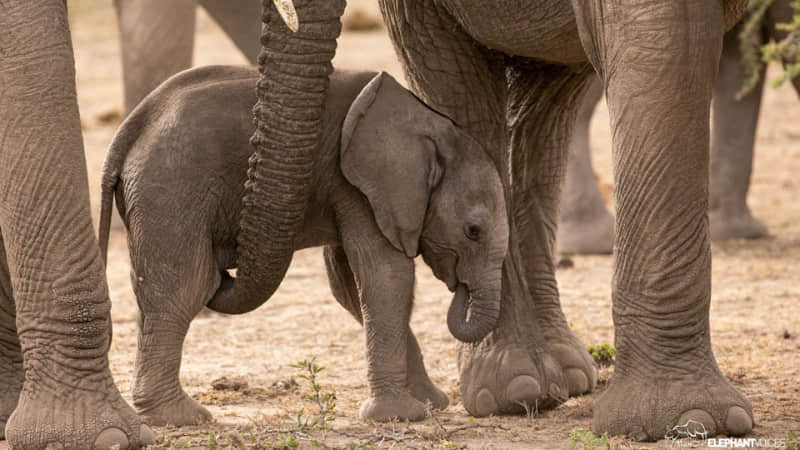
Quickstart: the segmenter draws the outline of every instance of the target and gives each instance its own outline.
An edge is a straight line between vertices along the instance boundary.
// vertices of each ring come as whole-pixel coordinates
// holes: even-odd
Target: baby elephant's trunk
[[[468,343],[476,342],[482,339],[495,328],[500,312],[501,280],[499,276],[496,281],[492,280],[489,284],[481,282],[481,286],[470,291],[466,284],[458,284],[448,312],[447,322],[451,334],[460,341]]]

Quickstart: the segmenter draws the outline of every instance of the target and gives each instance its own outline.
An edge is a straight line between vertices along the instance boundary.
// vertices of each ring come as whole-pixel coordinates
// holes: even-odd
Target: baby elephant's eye
[[[465,225],[464,231],[467,238],[471,240],[476,241],[480,239],[482,231],[480,226],[476,224],[469,224],[469,223]]]

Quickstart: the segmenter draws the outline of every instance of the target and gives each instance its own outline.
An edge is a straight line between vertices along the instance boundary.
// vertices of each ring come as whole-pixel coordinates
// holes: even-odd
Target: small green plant
[[[790,431],[787,435],[786,442],[783,450],[800,450],[800,435]]]
[[[779,30],[787,32],[786,37],[777,42],[761,43],[761,31],[763,22],[769,8],[774,0],[749,0],[747,12],[739,37],[742,62],[746,74],[746,78],[736,98],[741,98],[749,93],[758,83],[766,63],[773,62],[784,62],[785,70],[773,83],[773,87],[777,87],[787,81],[800,75],[800,0],[793,0],[791,4],[793,11],[792,21],[788,23],[779,23],[774,26]]]
[[[599,345],[591,345],[587,347],[587,350],[599,366],[606,366],[613,365],[614,363],[617,352],[613,346],[607,343],[604,343]]]
[[[298,440],[295,436],[291,434],[287,434],[279,439],[274,445],[273,448],[282,449],[294,449],[298,448],[300,444]]]
[[[590,431],[582,428],[576,428],[571,431],[569,450],[611,450],[611,445],[606,434],[599,437]]]
[[[216,437],[214,432],[210,432],[209,435],[207,447],[207,450],[217,450],[217,442]]]
[[[331,424],[335,419],[334,412],[336,405],[336,397],[334,392],[323,392],[322,388],[317,379],[318,375],[326,368],[316,364],[316,355],[309,360],[303,360],[290,365],[290,367],[306,371],[298,374],[298,378],[305,379],[310,383],[312,391],[302,396],[308,401],[314,404],[317,410],[316,413],[308,413],[302,408],[298,413],[296,419],[296,424],[299,431],[306,433],[312,433],[316,431],[322,432],[324,438],[325,433],[331,429]]]

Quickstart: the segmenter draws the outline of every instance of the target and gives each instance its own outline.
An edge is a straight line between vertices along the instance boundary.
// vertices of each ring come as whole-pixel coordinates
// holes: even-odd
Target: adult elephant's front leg
[[[505,57],[482,46],[468,36],[446,11],[441,10],[433,1],[405,2],[398,0],[382,0],[381,6],[385,22],[406,72],[410,87],[430,105],[450,117],[459,125],[466,128],[482,144],[494,161],[506,187],[506,200],[511,204],[506,118],[506,94]],[[525,280],[517,235],[512,214],[509,253],[504,265],[501,312],[496,329],[483,341],[475,345],[460,344],[458,352],[461,392],[465,408],[475,416],[523,411],[527,407],[542,407],[559,403],[567,399],[567,385],[559,364],[547,352],[534,314],[533,305]]]
[[[587,65],[575,68],[529,61],[520,58],[514,60],[508,71],[508,114],[511,133],[514,214],[520,237],[520,248],[526,272],[527,285],[535,306],[537,323],[544,334],[548,351],[557,360],[565,374],[570,396],[583,394],[595,389],[598,374],[591,356],[586,352],[585,347],[571,331],[561,309],[553,259],[553,255],[558,207],[571,133],[584,88],[594,78],[591,68]]]
[[[112,447],[128,448],[154,444],[154,437],[120,395],[111,376],[107,355],[110,339],[110,306],[103,265],[91,221],[88,186],[76,96],[74,66],[65,1],[59,0],[32,0],[0,3],[0,49],[2,53],[0,117],[0,223],[14,297],[17,331],[22,352],[25,377],[18,403],[6,426],[6,437],[12,448],[41,449],[48,447],[78,449]]]
[[[615,341],[618,352],[615,371],[607,389],[593,406],[595,431],[628,435],[638,440],[661,440],[672,428],[692,420],[702,423],[709,437],[718,433],[741,435],[752,430],[752,411],[749,401],[730,385],[718,368],[711,349],[709,323],[711,264],[708,216],[709,107],[724,30],[723,10],[721,3],[698,0],[655,2],[635,0],[573,0],[583,44],[592,62],[605,81],[613,139],[617,237],[612,291]]]

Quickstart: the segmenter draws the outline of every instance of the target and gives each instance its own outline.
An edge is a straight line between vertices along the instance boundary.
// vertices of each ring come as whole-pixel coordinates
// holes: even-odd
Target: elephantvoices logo
[[[671,447],[692,448],[696,448],[706,444],[702,441],[708,440],[708,433],[704,425],[700,422],[693,420],[689,420],[684,424],[680,424],[675,426],[665,434],[665,439],[671,442]]]
[[[704,425],[700,422],[692,420],[688,420],[686,424],[680,424],[675,426],[665,434],[665,439],[670,441],[670,447],[684,448],[784,448],[787,439],[777,438],[709,438],[708,433]]]

